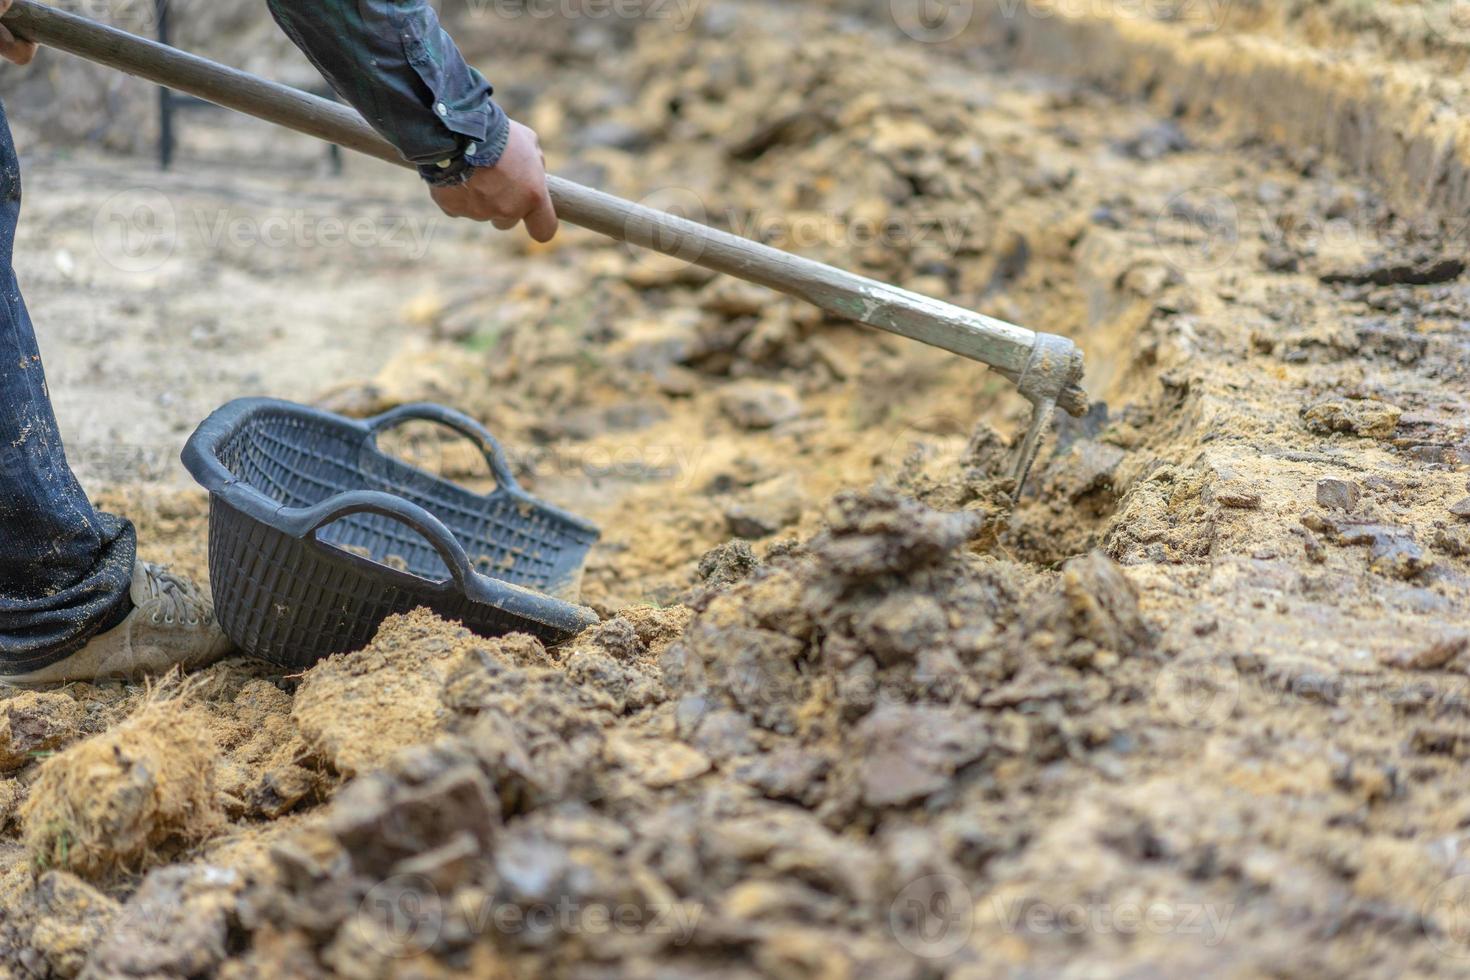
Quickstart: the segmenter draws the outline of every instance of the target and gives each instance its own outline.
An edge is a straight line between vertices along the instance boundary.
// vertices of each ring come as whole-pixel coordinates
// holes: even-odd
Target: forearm
[[[425,0],[267,0],[271,12],[284,31],[318,69],[341,98],[354,107],[430,180],[439,162],[466,152],[474,166],[494,167],[504,150],[510,122],[491,98],[492,90],[485,78],[467,64]]]

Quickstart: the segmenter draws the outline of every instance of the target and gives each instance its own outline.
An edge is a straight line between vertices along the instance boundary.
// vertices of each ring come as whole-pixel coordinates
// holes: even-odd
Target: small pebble
[[[1319,505],[1326,508],[1347,511],[1354,510],[1360,498],[1360,491],[1357,485],[1351,482],[1337,479],[1321,479],[1316,484],[1316,498]]]
[[[1232,483],[1221,486],[1216,490],[1215,499],[1220,505],[1228,508],[1249,510],[1258,509],[1261,504],[1261,496],[1258,491],[1247,485],[1236,483]]]
[[[1266,249],[1262,256],[1262,261],[1267,270],[1279,273],[1293,273],[1299,270],[1299,262],[1297,256],[1286,249],[1279,246],[1273,246]]]

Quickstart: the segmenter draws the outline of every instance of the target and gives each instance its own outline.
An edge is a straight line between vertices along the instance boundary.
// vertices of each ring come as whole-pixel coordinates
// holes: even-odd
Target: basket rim
[[[221,496],[237,509],[276,526],[298,519],[320,506],[293,508],[276,501],[257,488],[231,474],[218,457],[218,448],[255,414],[265,411],[272,411],[339,428],[369,441],[386,422],[408,417],[406,413],[420,409],[457,416],[479,429],[478,423],[445,406],[425,402],[409,403],[367,419],[356,419],[282,399],[263,397],[249,397],[232,400],[209,415],[189,438],[181,454],[181,462],[198,483],[212,495]],[[528,494],[508,472],[496,475],[498,488],[488,496],[503,494],[531,505],[588,536],[594,542],[602,536],[600,528],[586,519]],[[382,453],[374,444],[372,450],[380,460],[402,463],[429,481],[463,490],[458,484]]]
[[[314,539],[315,530],[352,510],[370,509],[388,513],[415,529],[439,550],[451,572],[451,582],[423,584],[458,587],[467,598],[521,618],[574,633],[599,621],[593,610],[539,591],[482,575],[471,567],[462,542],[436,516],[415,502],[383,491],[348,490],[306,507],[289,507],[231,473],[218,458],[218,448],[255,414],[268,410],[327,425],[358,436],[383,460],[393,459],[377,449],[373,437],[385,423],[412,418],[414,410],[431,411],[438,420],[456,419],[479,431],[498,449],[494,441],[473,419],[431,402],[406,405],[368,419],[357,420],[285,400],[270,398],[242,398],[229,402],[206,418],[191,436],[181,455],[182,463],[201,486],[232,509],[273,529],[327,550],[330,546]],[[600,537],[600,530],[588,521],[539,500],[525,491],[502,466],[496,490],[484,498],[504,495],[532,506],[564,522],[588,547]],[[459,485],[403,462],[426,479],[463,490]]]

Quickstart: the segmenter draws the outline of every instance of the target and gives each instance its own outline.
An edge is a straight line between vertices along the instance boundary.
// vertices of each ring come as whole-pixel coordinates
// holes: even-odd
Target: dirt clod
[[[66,869],[91,880],[154,863],[173,849],[202,840],[218,830],[224,819],[217,794],[215,769],[218,750],[202,711],[181,696],[149,701],[124,723],[78,744],[43,762],[21,813],[24,843],[38,867]]]
[[[1350,512],[1356,507],[1360,497],[1360,491],[1357,485],[1349,481],[1334,479],[1318,480],[1316,487],[1316,500],[1319,505],[1326,508]]]
[[[1320,434],[1347,433],[1377,439],[1385,439],[1393,435],[1404,412],[1395,406],[1374,400],[1327,399],[1302,408],[1302,418],[1309,431]]]
[[[166,976],[189,977],[204,975],[217,968],[228,952],[229,931],[236,912],[236,897],[242,881],[235,872],[206,865],[180,865],[152,870],[114,919],[104,939],[92,949],[89,969],[102,976],[143,977]]]
[[[84,708],[73,698],[64,694],[41,692],[22,692],[0,704],[0,773],[19,769],[79,737]]]
[[[752,430],[768,429],[798,417],[801,412],[800,398],[791,386],[753,380],[731,383],[721,392],[720,405],[726,416],[739,427]]]

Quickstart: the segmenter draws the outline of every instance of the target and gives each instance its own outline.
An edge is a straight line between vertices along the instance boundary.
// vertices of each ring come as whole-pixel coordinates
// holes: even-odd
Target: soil
[[[440,219],[401,173],[355,160],[337,177],[312,145],[207,113],[189,119],[176,172],[55,143],[17,113],[29,189],[17,260],[79,473],[103,504],[137,521],[144,555],[206,580],[206,503],[173,461],[191,426],[228,397],[266,392],[362,415],[422,397],[469,411],[500,437],[526,487],[602,526],[580,595],[604,621],[557,649],[521,635],[486,640],[422,611],[389,620],[369,648],[291,675],[238,658],[153,689],[108,685],[0,697],[0,976],[1029,976],[1458,975],[1470,972],[1467,778],[1470,774],[1470,289],[1451,214],[1410,206],[1357,159],[1310,152],[1223,100],[1218,115],[1160,112],[1160,94],[1057,65],[1045,40],[1085,29],[1074,18],[1018,20],[1021,46],[913,42],[859,4],[704,9],[687,27],[593,23],[518,46],[464,24],[496,66],[508,108],[539,130],[554,170],[1021,323],[1073,336],[1087,351],[1092,412],[1060,422],[1017,505],[1006,463],[1026,410],[1005,382],[958,358],[824,318],[799,304],[566,230],[550,248]],[[1296,18],[1230,16],[1211,41],[1238,41],[1240,75],[1270,46],[1388,71],[1454,58],[1393,21],[1350,20],[1340,4],[1296,4]],[[108,237],[117,193],[128,207],[164,199],[178,224],[150,269]],[[474,448],[414,426],[393,442],[406,458],[479,487],[488,478]],[[1137,24],[1116,13],[1097,59],[1127,51],[1132,30],[1195,39],[1189,19]],[[357,243],[329,247],[319,233],[337,216],[364,221]],[[1467,104],[1445,87],[1445,115]]]

